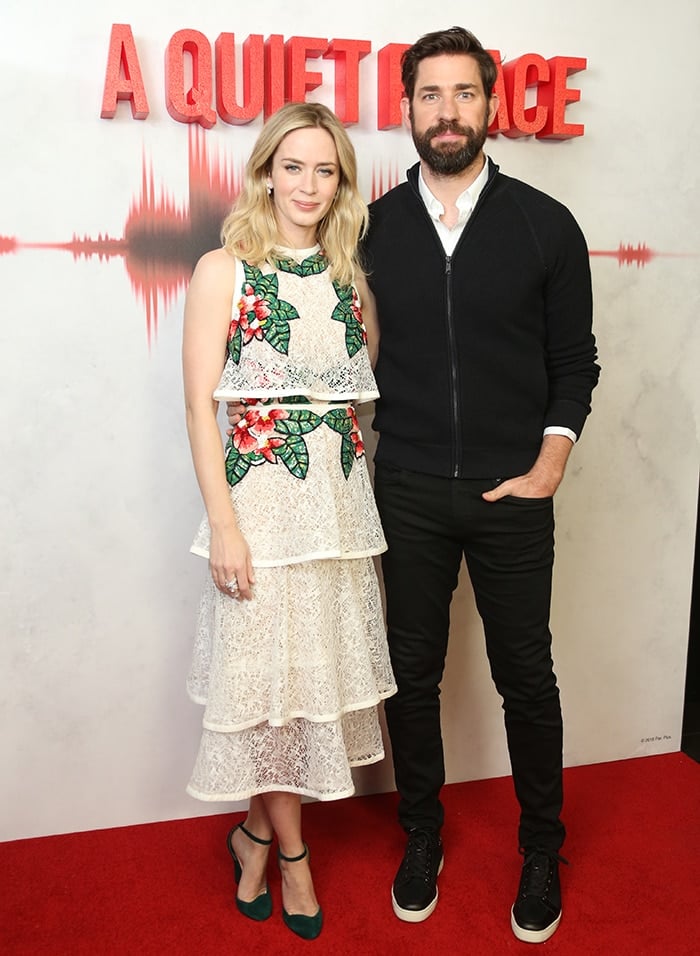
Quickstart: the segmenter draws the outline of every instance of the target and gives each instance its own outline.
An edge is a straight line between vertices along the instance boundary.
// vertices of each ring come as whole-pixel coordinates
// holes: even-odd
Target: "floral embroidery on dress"
[[[237,312],[230,322],[227,345],[229,355],[235,363],[239,365],[242,347],[255,339],[259,341],[265,340],[278,352],[288,355],[290,335],[289,322],[300,315],[292,304],[278,297],[279,283],[275,273],[263,274],[261,270],[243,261],[245,279],[237,305]],[[345,344],[348,355],[351,359],[367,342],[367,334],[356,289],[351,285],[341,285],[336,279],[331,283],[339,301],[331,315],[331,319],[345,323]],[[274,267],[280,271],[304,277],[320,274],[328,269],[328,260],[323,252],[317,252],[299,263],[292,259],[274,260]]]
[[[304,259],[301,263],[291,258],[273,259],[274,267],[281,271],[303,277],[320,274],[328,268],[329,263],[323,251],[319,251]]]
[[[345,322],[345,342],[348,356],[352,358],[367,342],[367,335],[366,328],[363,322],[361,309],[359,303],[359,298],[353,285],[341,286],[335,279],[332,284],[339,301],[331,316],[333,320]]]
[[[288,322],[300,316],[292,304],[278,298],[278,280],[275,273],[263,274],[261,270],[243,261],[245,281],[237,306],[238,311],[230,323],[228,337],[228,352],[234,362],[239,364],[242,347],[254,339],[265,340],[277,351],[286,355],[288,351],[290,331]]]
[[[355,460],[364,456],[364,447],[354,407],[346,406],[331,409],[321,416],[308,409],[288,409],[261,405],[249,407],[234,429],[233,434],[226,447],[226,474],[229,485],[234,486],[246,475],[250,468],[267,463],[276,464],[281,461],[293,476],[302,479],[306,477],[309,465],[309,453],[303,435],[324,424],[341,435],[340,461],[345,478],[349,477]]]
[[[323,421],[335,431],[342,435],[341,448],[341,464],[346,480],[349,476],[355,459],[364,457],[364,447],[354,406],[346,406],[341,408],[333,409],[323,415]]]

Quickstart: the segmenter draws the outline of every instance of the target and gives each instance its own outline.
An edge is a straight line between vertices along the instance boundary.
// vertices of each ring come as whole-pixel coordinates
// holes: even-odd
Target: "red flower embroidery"
[[[239,324],[243,335],[243,345],[255,338],[262,340],[264,332],[263,327],[271,313],[270,307],[261,295],[255,293],[252,285],[246,281],[244,288],[244,293],[239,301],[238,306],[239,316],[237,321],[234,317],[231,323],[229,331],[229,341],[235,334]]]
[[[354,407],[350,407],[348,410],[348,414],[352,421],[352,429],[349,435],[349,437],[353,444],[356,458],[360,458],[364,455],[365,449],[360,430],[359,425]]]
[[[352,299],[350,307],[354,318],[360,325],[363,343],[367,344],[367,335],[366,328],[363,322],[362,313],[359,303],[359,298],[354,287],[352,287]]]
[[[236,426],[233,436],[233,444],[242,455],[254,455],[252,463],[258,464],[265,460],[273,463],[277,460],[274,451],[286,442],[283,437],[274,437],[275,421],[288,417],[288,413],[285,409],[273,408],[249,408],[242,419]],[[256,461],[257,455],[262,456]]]

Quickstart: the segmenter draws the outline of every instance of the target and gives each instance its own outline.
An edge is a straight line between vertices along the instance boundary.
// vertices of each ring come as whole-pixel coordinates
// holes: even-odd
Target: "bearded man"
[[[371,227],[363,249],[371,287],[376,298],[381,334],[376,375],[381,396],[376,407],[377,448],[375,490],[389,549],[383,558],[390,651],[399,693],[385,703],[399,797],[399,819],[407,834],[407,848],[392,887],[393,910],[400,919],[417,923],[432,914],[438,899],[437,878],[443,864],[441,788],[445,780],[439,697],[448,639],[450,603],[464,556],[484,629],[492,677],[503,702],[508,747],[520,815],[517,845],[525,860],[511,913],[511,929],[520,940],[542,943],[556,931],[562,914],[558,864],[565,833],[562,821],[562,725],[559,692],[552,662],[549,622],[553,556],[553,500],[571,450],[582,430],[599,373],[591,325],[592,303],[589,261],[584,236],[569,211],[549,196],[501,173],[482,150],[497,109],[495,62],[472,33],[458,27],[425,35],[404,53],[402,111],[420,158],[403,183],[371,205]],[[478,863],[467,856],[458,862],[466,877],[478,878]]]

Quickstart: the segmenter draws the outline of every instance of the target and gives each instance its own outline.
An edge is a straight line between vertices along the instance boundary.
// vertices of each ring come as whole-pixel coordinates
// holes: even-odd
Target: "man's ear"
[[[488,125],[490,126],[494,119],[498,111],[499,106],[500,102],[498,95],[494,93],[491,97],[489,101],[488,118]]]
[[[410,111],[410,100],[405,96],[400,100],[400,105],[403,125],[406,129],[411,130]]]

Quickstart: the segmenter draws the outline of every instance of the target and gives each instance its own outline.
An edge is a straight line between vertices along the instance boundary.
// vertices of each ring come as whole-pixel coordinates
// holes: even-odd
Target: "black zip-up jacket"
[[[364,244],[364,259],[377,303],[381,336],[376,375],[381,396],[377,403],[374,427],[381,433],[375,460],[423,473],[466,478],[510,477],[528,472],[539,452],[545,426],[564,426],[580,435],[590,408],[590,397],[598,378],[595,342],[591,329],[592,303],[589,259],[585,240],[574,218],[562,204],[526,184],[506,176],[489,159],[489,177],[452,256],[447,257],[418,190],[418,163],[407,172],[408,179],[371,205],[370,229]]]

